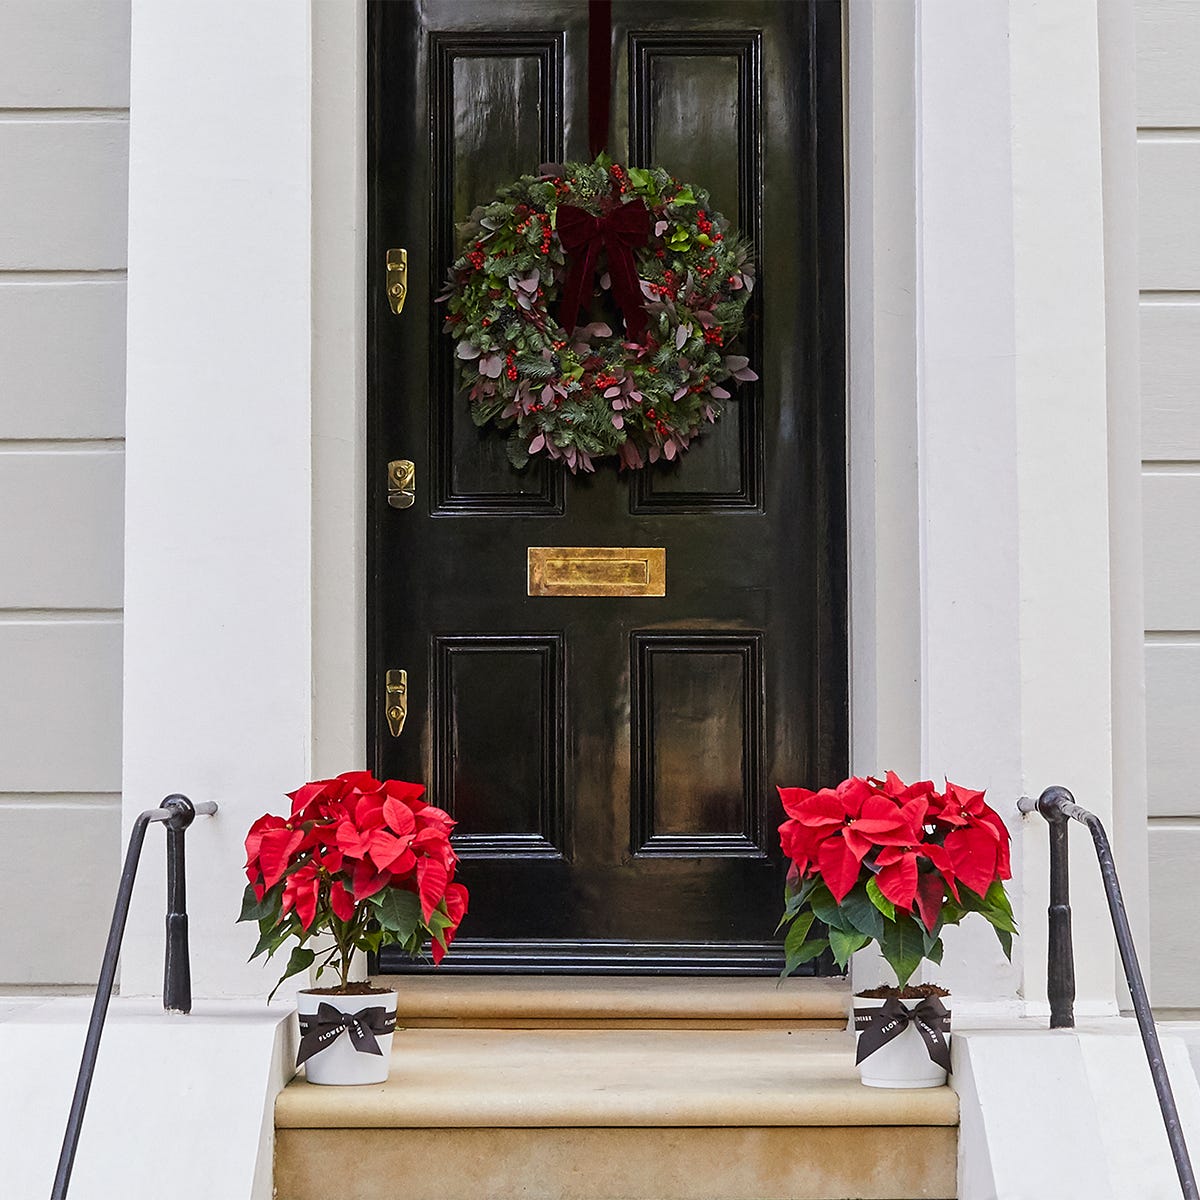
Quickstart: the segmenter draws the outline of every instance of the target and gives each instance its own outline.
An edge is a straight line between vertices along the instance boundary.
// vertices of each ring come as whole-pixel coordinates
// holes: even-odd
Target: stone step
[[[852,1035],[843,1030],[764,1028],[749,1029],[414,1029],[396,1036],[388,1084],[348,1089],[315,1087],[298,1078],[276,1101],[276,1193],[278,1200],[317,1200],[340,1194],[363,1200],[482,1200],[514,1197],[547,1200],[948,1200],[955,1195],[957,1098],[949,1088],[885,1092],[861,1087],[852,1063]]]
[[[692,1028],[696,1029],[781,1028],[846,1028],[850,989],[846,979],[704,978],[652,977],[458,976],[429,974],[376,977],[375,982],[398,990],[398,1024],[411,1028],[471,1027],[476,1028]]]

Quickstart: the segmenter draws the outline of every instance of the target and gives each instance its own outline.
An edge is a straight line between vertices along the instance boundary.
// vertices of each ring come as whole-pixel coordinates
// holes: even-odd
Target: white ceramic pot
[[[298,1016],[308,1019],[301,1021],[302,1044],[306,1023],[327,1043],[303,1062],[306,1077],[309,1083],[327,1085],[360,1085],[386,1082],[389,1071],[398,994],[394,991],[355,995],[339,995],[302,990],[297,995]],[[356,1049],[352,1028],[337,1030],[321,1019],[321,1005],[335,1010],[352,1018],[368,1010],[382,1008],[388,1032],[370,1034],[382,1053],[376,1054]]]
[[[862,1083],[867,1086],[882,1088],[926,1088],[942,1086],[946,1083],[948,1072],[930,1057],[928,1044],[914,1024],[910,1022],[899,1035],[886,1042],[858,1064]],[[855,996],[853,1000],[854,1011],[858,1013],[882,1008],[885,1000]],[[922,1003],[919,998],[899,1001],[910,1013]],[[856,1020],[856,1048],[863,1035]],[[951,1036],[948,1027],[943,1035],[948,1049]]]

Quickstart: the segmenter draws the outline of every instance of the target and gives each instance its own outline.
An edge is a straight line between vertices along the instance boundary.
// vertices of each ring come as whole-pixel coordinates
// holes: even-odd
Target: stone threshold
[[[846,1030],[504,1030],[461,1028],[405,1030],[394,1037],[392,1072],[387,1084],[347,1088],[313,1086],[298,1077],[278,1097],[275,1116],[277,1128],[537,1128],[598,1127],[955,1126],[958,1119],[957,1097],[949,1087],[903,1092],[862,1087],[853,1063],[853,1035]]]
[[[398,994],[398,1024],[409,1027],[598,1028],[758,1028],[764,1026],[845,1029],[851,989],[846,978],[779,979],[758,977],[728,978],[675,977],[432,975],[377,976],[377,984],[395,987]]]

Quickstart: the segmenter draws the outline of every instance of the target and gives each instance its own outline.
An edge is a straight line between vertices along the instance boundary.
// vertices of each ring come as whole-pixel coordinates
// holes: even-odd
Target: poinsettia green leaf
[[[895,972],[901,987],[905,987],[924,958],[924,941],[921,930],[910,916],[901,913],[897,920],[885,928],[885,937],[879,942],[882,953]]]
[[[843,914],[839,905],[833,898],[827,887],[823,887],[814,892],[810,902],[812,909],[820,920],[832,928],[836,927],[849,931],[852,927],[847,917]]]
[[[883,915],[870,898],[865,887],[859,883],[841,902],[840,910],[852,928],[870,939],[878,939],[883,936],[885,925]],[[836,949],[836,945],[831,937],[831,944]]]
[[[381,927],[388,936],[388,940],[405,941],[412,937],[421,921],[421,911],[420,900],[415,893],[396,887],[387,887],[370,898],[375,910],[375,915]]]
[[[268,997],[268,1002],[272,999],[278,989],[288,978],[307,970],[315,958],[315,954],[310,948],[303,946],[298,946],[293,949],[286,968],[283,974],[272,990]]]
[[[1012,960],[1013,938],[1013,934],[1005,929],[993,926],[995,932],[1006,958],[1010,961]]]
[[[945,923],[939,918],[932,930],[927,930],[921,922],[916,923],[921,932],[924,948],[926,955],[931,957],[931,949],[935,943],[940,943],[940,935]]]
[[[794,971],[801,965],[817,957],[825,951],[829,945],[828,939],[822,938],[806,942],[795,954],[787,957],[784,969],[781,974],[786,977]]]
[[[895,905],[882,894],[874,877],[867,880],[865,891],[871,902],[884,917],[891,921],[896,919]]]
[[[293,914],[278,924],[269,925],[261,931],[259,939],[249,961],[264,953],[270,958],[289,937],[303,935],[303,929],[298,918]]]
[[[935,963],[940,965],[943,957],[944,945],[940,937],[935,939],[931,945],[926,948],[925,953],[925,957]]]
[[[270,917],[273,924],[280,914],[284,886],[282,881],[266,892],[261,900],[257,899],[252,885],[248,884],[243,895],[242,907],[237,921],[260,921]]]
[[[831,927],[829,931],[829,944],[835,959],[839,967],[845,968],[852,954],[867,944],[871,939],[867,936],[856,931],[848,932]]]
[[[793,922],[786,936],[784,944],[785,956],[790,956],[803,945],[813,924],[814,917],[812,912],[806,912],[798,916]]]

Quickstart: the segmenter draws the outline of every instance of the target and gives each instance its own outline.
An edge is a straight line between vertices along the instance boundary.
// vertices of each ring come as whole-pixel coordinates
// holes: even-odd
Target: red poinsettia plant
[[[941,793],[930,780],[907,785],[891,771],[884,779],[855,777],[816,792],[801,788],[778,788],[788,818],[780,827],[781,846],[791,862],[785,889],[786,905],[780,928],[786,927],[784,976],[828,949],[843,968],[853,953],[875,940],[904,989],[923,959],[942,962],[941,930],[976,912],[992,925],[1008,958],[1016,928],[1003,881],[1011,877],[1008,830],[999,815],[985,801],[983,793],[948,782]]]
[[[310,967],[320,955],[317,974],[332,966],[345,989],[354,951],[377,952],[383,945],[398,944],[416,958],[429,942],[434,963],[441,962],[467,909],[468,889],[454,881],[457,859],[449,840],[455,822],[441,809],[425,802],[423,785],[395,780],[380,781],[364,770],[308,783],[289,795],[291,810],[289,816],[266,814],[253,823],[245,840],[247,885],[239,921],[256,921],[261,935],[251,959],[265,953],[269,959],[289,938],[297,941],[280,982]],[[316,951],[307,943],[321,933],[331,935],[332,946]]]

